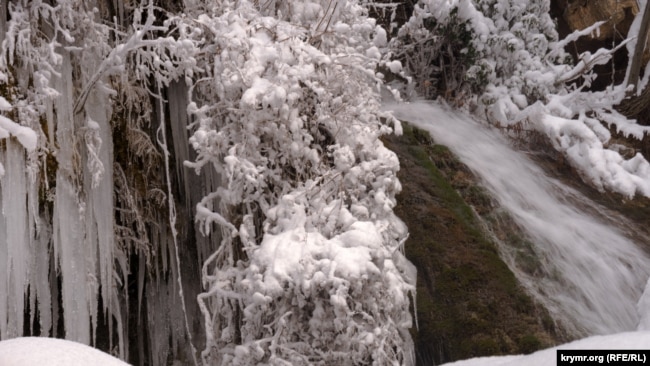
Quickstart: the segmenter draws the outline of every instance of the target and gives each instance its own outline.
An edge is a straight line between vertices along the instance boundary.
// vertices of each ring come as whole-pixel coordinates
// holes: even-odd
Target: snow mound
[[[23,338],[17,338],[0,342],[0,365],[7,366],[40,366],[44,365],[53,366],[86,366],[90,365],[99,366],[127,366],[130,365],[103,352],[89,346],[71,341],[59,339],[39,337],[27,337]]]
[[[449,366],[517,366],[521,365],[534,366],[547,366],[556,364],[556,350],[561,349],[646,349],[650,343],[650,332],[645,331],[641,332],[629,332],[600,336],[593,336],[536,352],[529,355],[483,357],[443,364]]]

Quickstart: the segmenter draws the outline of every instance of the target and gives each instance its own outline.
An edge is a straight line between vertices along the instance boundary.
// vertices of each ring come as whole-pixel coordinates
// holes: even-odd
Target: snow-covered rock
[[[624,349],[628,350],[639,349],[647,349],[650,342],[650,332],[644,331],[642,332],[629,332],[610,335],[598,336],[593,336],[536,352],[529,355],[482,357],[445,364],[447,366],[518,366],[522,365],[531,366],[547,366],[556,364],[557,350],[560,349],[583,350],[604,349]]]
[[[23,337],[0,342],[0,365],[7,366],[41,366],[45,365],[52,366],[127,366],[130,365],[110,355],[91,347],[78,343],[66,340],[52,338],[38,337]]]

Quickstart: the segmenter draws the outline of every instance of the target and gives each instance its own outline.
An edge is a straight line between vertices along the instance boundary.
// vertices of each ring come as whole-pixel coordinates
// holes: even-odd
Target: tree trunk
[[[1,3],[0,1],[0,46],[4,40],[6,32],[7,12],[7,3],[6,1],[2,1]]]
[[[638,84],[643,54],[645,49],[649,25],[650,25],[650,7],[646,4],[640,26],[635,50],[630,67],[627,86],[635,85],[634,91],[638,90]]]
[[[615,108],[618,112],[629,118],[636,119],[642,124],[647,124],[650,120],[648,117],[643,118],[642,119],[640,115],[650,107],[650,87],[646,86],[640,95],[633,94],[627,97],[619,104]]]
[[[615,107],[622,114],[629,118],[638,119],[637,117],[650,106],[650,89],[646,86],[643,91],[638,95],[637,92],[639,85],[640,72],[643,55],[645,49],[649,26],[650,26],[650,6],[646,4],[641,22],[636,45],[629,71],[627,86],[635,85],[628,93],[626,97],[620,104]]]

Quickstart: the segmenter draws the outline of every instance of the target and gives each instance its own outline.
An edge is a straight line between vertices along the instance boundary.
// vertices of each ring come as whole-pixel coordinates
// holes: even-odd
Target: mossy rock
[[[410,236],[405,246],[406,256],[418,267],[417,300],[417,313],[419,328],[412,331],[416,347],[417,365],[437,364],[479,356],[527,353],[564,341],[547,312],[527,295],[505,263],[501,259],[496,245],[486,233],[477,213],[494,214],[497,206],[487,192],[479,186],[473,174],[444,146],[436,145],[427,132],[403,122],[404,135],[400,137],[390,136],[384,139],[385,144],[399,156],[401,165],[399,176],[403,189],[397,199],[396,213],[409,227]],[[522,241],[522,247],[526,247],[525,240],[517,238]]]
[[[542,341],[536,336],[532,334],[526,334],[519,338],[517,342],[518,347],[521,352],[525,354],[529,354],[534,352],[538,350],[542,347]]]

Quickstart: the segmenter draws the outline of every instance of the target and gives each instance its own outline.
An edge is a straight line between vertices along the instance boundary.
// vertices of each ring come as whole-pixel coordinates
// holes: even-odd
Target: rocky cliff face
[[[598,32],[590,36],[591,39],[602,41],[611,40],[615,38],[619,38],[627,34],[634,19],[639,10],[636,0],[556,0],[557,6],[562,12],[562,18],[565,20],[572,31],[584,29],[599,21],[605,21]]]
[[[561,39],[574,31],[584,29],[599,21],[605,21],[598,31],[587,37],[580,38],[575,42],[570,43],[567,47],[567,51],[572,54],[574,60],[578,60],[580,53],[587,51],[594,52],[600,48],[609,48],[625,39],[632,23],[639,10],[635,0],[596,0],[592,1],[578,0],[551,0],[551,16],[557,21],[557,30]],[[627,49],[623,47],[615,53],[611,62],[605,65],[599,65],[594,68],[598,76],[591,85],[594,90],[602,90],[609,85],[621,83],[625,76],[625,72],[628,62]],[[644,63],[650,58],[650,53],[646,53]]]

